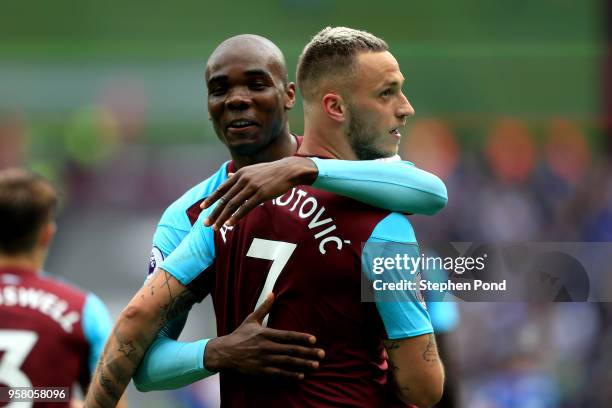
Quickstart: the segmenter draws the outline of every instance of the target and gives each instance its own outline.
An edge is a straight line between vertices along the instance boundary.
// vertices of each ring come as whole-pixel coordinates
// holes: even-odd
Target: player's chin
[[[393,141],[380,148],[380,150],[382,157],[387,158],[394,156],[398,154],[399,148],[399,141]]]
[[[227,144],[230,150],[236,154],[241,155],[252,155],[258,152],[261,148],[261,140],[257,137],[252,138],[244,138],[232,140],[227,140]]]
[[[373,147],[381,153],[386,154],[392,156],[398,153],[399,146],[401,139],[401,135],[400,135],[387,132],[380,135],[375,142]]]
[[[246,128],[236,129],[227,128],[224,133],[225,138],[229,144],[235,144],[250,143],[258,141],[262,136],[261,128],[257,126],[250,126]]]

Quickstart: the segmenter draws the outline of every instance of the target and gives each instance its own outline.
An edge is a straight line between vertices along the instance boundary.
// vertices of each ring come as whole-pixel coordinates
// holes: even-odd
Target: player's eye
[[[249,88],[252,90],[256,90],[257,91],[262,90],[266,88],[266,84],[262,81],[257,81],[249,84]]]
[[[220,96],[227,92],[227,87],[222,85],[214,85],[209,88],[209,95],[216,96]]]
[[[393,90],[390,88],[386,88],[388,89],[383,90],[380,94],[381,97],[385,98],[391,96],[393,94]]]

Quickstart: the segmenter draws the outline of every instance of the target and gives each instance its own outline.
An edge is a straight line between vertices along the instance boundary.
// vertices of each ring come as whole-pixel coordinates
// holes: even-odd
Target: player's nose
[[[405,119],[414,115],[415,114],[415,110],[414,109],[409,101],[403,93],[401,93],[401,100],[400,104],[397,109],[396,114],[399,118],[404,119]]]
[[[248,108],[251,104],[251,99],[247,92],[244,92],[240,90],[234,90],[229,92],[225,100],[225,104],[228,109],[233,110],[244,110]]]

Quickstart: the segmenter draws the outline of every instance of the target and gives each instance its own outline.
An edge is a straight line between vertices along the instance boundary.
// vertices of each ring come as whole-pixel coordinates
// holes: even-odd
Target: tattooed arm
[[[414,404],[420,407],[430,407],[439,401],[442,395],[444,379],[444,370],[438,355],[434,334],[430,333],[419,336],[404,339],[384,341],[389,358],[389,364],[393,377],[398,395],[404,402]]]
[[[403,401],[415,404],[421,407],[433,405],[441,398],[444,379],[444,371],[437,352],[431,321],[417,283],[421,275],[414,269],[410,271],[398,268],[386,268],[382,274],[374,274],[374,268],[364,268],[366,277],[369,281],[382,280],[382,284],[400,282],[404,279],[410,279],[417,289],[400,291],[394,290],[378,290],[374,287],[373,295],[377,310],[384,325],[386,333],[385,345],[389,359],[390,370],[396,387],[397,394]],[[403,214],[392,213],[378,223],[363,248],[362,257],[362,265],[375,265],[375,259],[391,259],[399,257],[413,261],[422,255],[411,224]]]
[[[116,322],[99,361],[85,400],[85,407],[90,408],[98,407],[102,408],[115,407],[148,348],[161,328],[168,322],[188,311],[196,301],[195,297],[189,290],[163,269],[158,269],[145,285],[136,294],[122,312]]]

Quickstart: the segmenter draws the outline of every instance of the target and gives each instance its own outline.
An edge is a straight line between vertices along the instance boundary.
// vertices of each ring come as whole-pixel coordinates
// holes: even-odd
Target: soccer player
[[[304,330],[315,335],[327,354],[318,369],[301,382],[281,382],[248,377],[236,372],[221,372],[221,399],[228,406],[383,406],[389,403],[385,385],[388,378],[383,346],[387,349],[398,396],[405,402],[428,406],[436,402],[442,393],[443,375],[428,314],[415,293],[407,292],[403,302],[360,303],[362,244],[411,243],[411,256],[419,256],[412,226],[403,215],[378,210],[318,189],[303,186],[254,209],[240,224],[213,232],[199,223],[162,266],[162,270],[197,291],[212,267],[216,267],[213,295],[219,334],[230,332],[274,290],[276,303],[269,317],[270,326],[287,330]],[[398,65],[383,41],[367,33],[344,28],[328,28],[319,33],[305,48],[298,66],[298,83],[304,99],[305,136],[298,153],[304,155],[359,160],[391,157],[396,154],[400,135],[398,130],[414,112],[401,90],[403,78]]]
[[[295,86],[288,82],[284,59],[276,46],[260,36],[235,36],[221,44],[209,59],[206,75],[209,97],[209,112],[217,134],[229,149],[233,160],[223,165],[215,175],[186,193],[165,212],[155,234],[151,270],[181,243],[200,214],[200,203],[227,179],[229,173],[246,165],[280,158],[294,153],[302,139],[289,134],[286,111],[294,105]],[[270,306],[271,300],[249,316],[234,332],[209,341],[205,340],[194,344],[180,344],[178,351],[172,351],[172,342],[162,338],[155,343],[154,350],[167,356],[154,367],[175,375],[174,380],[161,385],[163,381],[153,378],[141,366],[136,384],[141,389],[173,388],[200,379],[214,371],[229,369],[252,374],[269,374],[301,378],[305,370],[317,365],[321,350],[304,347],[311,346],[315,336],[294,332],[284,332],[262,327],[258,323]],[[315,182],[316,186],[369,202],[408,212],[434,213],[446,204],[446,192],[442,183],[434,176],[404,163],[381,167],[380,163],[363,163],[293,157],[264,167],[267,173],[277,174],[277,184],[285,191],[295,185]],[[199,282],[198,297],[194,296],[172,277],[166,273],[162,291],[155,277],[135,296],[117,322],[116,331],[122,335],[110,342],[107,350],[113,361],[109,363],[106,356],[99,370],[121,371],[121,378],[113,378],[111,394],[103,387],[94,386],[90,394],[107,397],[106,406],[113,406],[113,394],[122,391],[155,333],[160,326],[172,321],[161,334],[176,338],[184,322],[183,314],[195,300],[208,294],[214,283],[214,272],[210,269]],[[134,349],[124,359],[117,351],[128,341]],[[187,365],[177,365],[181,358],[190,361]]]
[[[56,228],[54,217],[57,204],[57,196],[52,186],[44,180],[21,169],[7,169],[0,172],[0,219],[2,223],[0,230],[0,385],[11,387],[71,387],[78,383],[85,393],[99,356],[112,326],[109,314],[102,302],[94,295],[42,274],[43,265]],[[7,405],[11,407],[68,407],[70,403],[22,402]],[[80,406],[74,400],[72,406]]]

